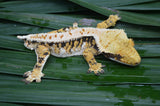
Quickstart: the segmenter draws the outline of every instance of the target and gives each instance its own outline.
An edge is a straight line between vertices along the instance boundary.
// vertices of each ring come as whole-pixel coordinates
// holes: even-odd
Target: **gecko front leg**
[[[97,24],[97,28],[108,28],[112,26],[115,26],[116,22],[121,19],[120,18],[118,15],[110,15],[108,19],[102,22]]]
[[[37,62],[34,67],[33,70],[34,71],[29,71],[25,73],[24,72],[24,77],[28,77],[22,81],[25,81],[27,84],[35,80],[37,82],[41,82],[41,77],[45,76],[44,75],[42,72],[43,67],[47,60],[50,54],[49,48],[45,45],[38,45],[36,49],[35,50],[37,57]]]
[[[97,75],[99,75],[99,73],[104,73],[104,70],[102,69],[103,65],[101,63],[97,63],[94,57],[94,55],[98,54],[98,51],[96,49],[92,48],[88,48],[84,50],[83,55],[85,59],[89,65],[89,69],[88,72],[92,72],[92,71]]]

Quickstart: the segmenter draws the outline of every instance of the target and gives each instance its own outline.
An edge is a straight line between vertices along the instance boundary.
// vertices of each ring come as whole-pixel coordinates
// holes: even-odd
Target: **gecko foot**
[[[95,72],[93,73],[98,76],[99,76],[99,75],[104,73],[104,70],[100,67],[102,67],[104,66],[100,63],[96,63],[98,64],[91,65],[87,73]]]
[[[28,71],[24,73],[23,77],[27,78],[30,74],[31,75],[32,72],[30,71]]]
[[[31,71],[25,72],[23,76],[28,78],[21,80],[23,81],[27,84],[28,84],[34,81],[35,80],[37,82],[41,82],[41,77],[45,76],[44,75],[43,73],[35,70],[33,71]]]

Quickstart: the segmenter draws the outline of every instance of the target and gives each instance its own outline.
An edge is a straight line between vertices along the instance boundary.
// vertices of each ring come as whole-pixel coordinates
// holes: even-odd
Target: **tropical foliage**
[[[104,105],[119,105],[130,106],[137,105],[141,106],[154,105],[160,105],[160,13],[160,1],[156,0],[82,0],[6,0],[0,0],[0,105],[4,106],[9,105],[13,106],[30,105],[86,105],[88,106],[93,105],[97,106]],[[23,73],[32,69],[36,61],[36,57],[34,51],[31,51],[25,48],[22,41],[16,38],[17,35],[22,35],[32,33],[37,33],[46,32],[64,27],[71,26],[73,22],[78,22],[80,26],[95,27],[97,23],[107,18],[111,14],[119,14],[121,19],[114,28],[124,29],[129,37],[133,38],[135,42],[135,47],[142,57],[142,61],[140,65],[136,67],[130,67],[122,65],[106,59],[101,55],[96,57],[97,61],[106,65],[104,74],[100,76],[96,76],[92,74],[87,74],[88,66],[82,56],[64,58],[50,57],[50,58],[44,68],[45,76],[40,84],[34,82],[28,85],[21,81]]]

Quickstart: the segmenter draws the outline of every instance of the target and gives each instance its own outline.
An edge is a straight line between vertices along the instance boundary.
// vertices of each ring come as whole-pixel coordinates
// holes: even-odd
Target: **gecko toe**
[[[94,74],[97,76],[100,76],[100,73],[99,72]]]
[[[22,76],[25,78],[29,77],[25,74]]]
[[[88,74],[91,73],[91,70],[88,70],[87,72]]]
[[[25,84],[30,84],[31,82],[25,79],[22,79],[23,82],[25,82]]]
[[[100,72],[100,73],[104,74],[104,70],[102,68]]]
[[[26,78],[31,75],[32,72],[30,71],[28,71],[24,73],[23,77]]]
[[[35,80],[37,81],[35,82],[40,83],[41,82],[41,78],[39,78]]]
[[[26,82],[24,83],[28,84],[34,81],[39,82],[41,82],[41,77],[43,77],[45,75],[41,72],[29,71],[25,73],[24,72],[24,77],[27,77],[21,81]]]

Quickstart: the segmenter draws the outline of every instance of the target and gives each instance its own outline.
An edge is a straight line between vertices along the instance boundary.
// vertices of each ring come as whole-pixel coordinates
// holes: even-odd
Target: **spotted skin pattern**
[[[48,58],[50,54],[50,52],[47,45],[45,45],[41,44],[37,46],[35,50],[36,50],[37,59],[37,63],[35,65],[33,69],[33,71],[29,71],[24,73],[24,77],[28,77],[27,78],[23,80],[27,83],[33,82],[31,81],[35,80],[37,82],[41,82],[41,77],[45,76],[44,75],[42,72],[43,67],[46,62],[46,61]]]
[[[128,39],[126,34],[123,30],[115,29],[105,29],[112,26],[115,26],[116,22],[120,19],[117,15],[110,15],[110,17],[106,20],[102,22],[97,24],[97,28],[93,28],[91,27],[87,28],[83,27],[82,28],[78,28],[78,24],[76,23],[73,24],[73,27],[70,27],[64,28],[46,33],[35,34],[31,34],[26,36],[17,36],[17,38],[22,39],[24,40],[24,44],[26,48],[33,50],[35,50],[37,57],[37,62],[34,67],[32,71],[29,71],[23,74],[27,78],[23,80],[27,83],[29,83],[35,80],[37,82],[41,82],[41,77],[45,76],[42,72],[43,67],[47,60],[50,55],[53,55],[59,57],[66,57],[79,55],[83,55],[89,66],[88,73],[93,72],[97,75],[104,73],[104,70],[101,68],[105,66],[101,64],[96,61],[94,56],[97,55],[102,54],[107,58],[124,64],[134,66],[140,63],[141,59],[138,53],[135,49],[134,47],[134,43],[132,39]]]

